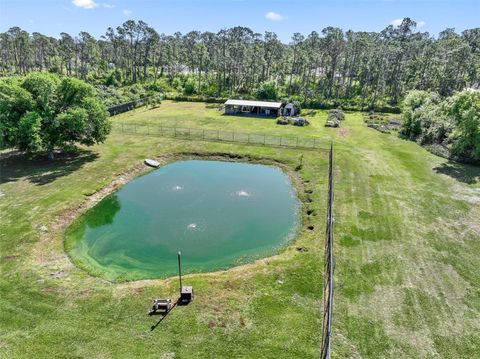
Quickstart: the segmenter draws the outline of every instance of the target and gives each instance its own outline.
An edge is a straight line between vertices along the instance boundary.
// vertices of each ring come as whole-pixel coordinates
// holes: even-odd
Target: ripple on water
[[[244,190],[239,190],[241,191],[237,191],[236,194],[237,196],[242,197],[250,197],[251,195],[252,194]]]
[[[191,218],[185,223],[185,227],[184,234],[188,236],[190,232],[190,234],[197,233],[201,234],[200,233],[205,231],[207,227],[206,220],[202,218]]]

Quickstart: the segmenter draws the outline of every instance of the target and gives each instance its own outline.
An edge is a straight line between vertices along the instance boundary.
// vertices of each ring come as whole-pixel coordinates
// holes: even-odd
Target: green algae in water
[[[262,165],[228,162],[191,160],[175,162],[136,179],[127,184],[117,192],[105,198],[70,227],[66,235],[66,248],[76,262],[93,273],[112,280],[121,279],[165,278],[177,274],[176,253],[181,250],[183,257],[183,269],[185,273],[210,271],[227,268],[273,253],[290,239],[296,230],[299,204],[289,178],[278,168]]]

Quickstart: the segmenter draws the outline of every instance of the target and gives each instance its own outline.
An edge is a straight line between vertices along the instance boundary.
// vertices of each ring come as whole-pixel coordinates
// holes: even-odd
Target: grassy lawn
[[[274,120],[270,118],[262,118],[225,115],[219,104],[206,104],[197,102],[183,103],[167,100],[162,102],[159,108],[152,109],[144,107],[115,116],[115,120],[119,122],[134,124],[147,124],[170,127],[189,128],[198,128],[212,130],[244,132],[249,133],[266,133],[271,135],[313,137],[330,139],[331,135],[324,131],[325,118],[323,115],[327,112],[321,111],[304,110],[302,114],[312,121],[311,126],[306,128],[293,126],[286,126],[276,125]]]
[[[114,132],[104,144],[87,150],[77,157],[31,162],[17,156],[4,156],[1,161],[0,202],[0,358],[54,357],[103,358],[117,357],[192,358],[314,358],[319,356],[322,296],[323,244],[325,216],[327,155],[323,152],[131,135]],[[333,354],[334,358],[413,358],[473,358],[480,350],[480,177],[480,168],[451,163],[429,153],[416,144],[364,127],[360,113],[348,113],[341,130],[324,128],[325,111],[307,111],[310,127],[277,126],[273,120],[224,116],[216,108],[200,103],[177,103],[164,101],[158,110],[139,109],[116,117],[114,121],[160,124],[170,126],[271,133],[289,136],[313,136],[326,139],[334,137],[336,154],[335,225],[336,257]],[[293,172],[303,154],[303,167],[299,172],[299,196],[303,202],[302,227],[295,242],[276,256],[218,273],[190,275],[185,281],[195,287],[197,298],[191,305],[174,309],[152,332],[151,327],[159,320],[145,315],[154,297],[175,296],[177,280],[159,280],[113,283],[89,275],[73,265],[63,250],[63,234],[76,209],[91,201],[97,192],[141,165],[142,158],[193,152],[198,153],[227,153],[280,162]]]

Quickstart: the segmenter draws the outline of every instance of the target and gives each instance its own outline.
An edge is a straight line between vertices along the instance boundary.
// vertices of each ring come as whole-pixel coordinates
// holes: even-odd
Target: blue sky
[[[249,27],[256,32],[273,31],[277,33],[282,41],[288,42],[293,32],[300,32],[306,35],[314,30],[320,32],[325,26],[336,26],[346,30],[380,31],[391,23],[408,16],[420,24],[419,30],[429,32],[434,35],[448,27],[453,27],[460,32],[467,28],[480,27],[480,0],[278,0],[43,0],[0,0],[0,31],[4,31],[13,26],[18,26],[30,32],[37,31],[57,38],[62,31],[75,35],[82,31],[86,31],[97,37],[104,34],[108,26],[117,27],[128,19],[143,20],[153,27],[160,33],[172,34],[177,31],[185,33],[191,30],[211,31],[215,32],[221,29],[238,25]]]

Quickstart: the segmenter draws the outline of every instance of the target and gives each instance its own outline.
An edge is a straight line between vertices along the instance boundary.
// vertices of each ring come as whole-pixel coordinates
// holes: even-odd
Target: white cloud
[[[422,28],[426,26],[426,22],[424,21],[418,21],[417,24],[417,28]]]
[[[123,14],[127,16],[132,14],[132,11],[127,9],[124,9],[123,12]]]
[[[264,16],[269,20],[276,21],[281,21],[286,19],[286,17],[278,13],[271,11]]]
[[[92,9],[98,6],[98,4],[93,0],[73,0],[72,3],[74,5],[81,8],[86,9]]]
[[[399,19],[392,20],[390,23],[390,25],[396,26],[400,26],[403,20],[403,18],[399,18]]]
[[[115,8],[115,5],[113,4],[104,3],[101,5],[105,8],[110,8],[108,9]]]

